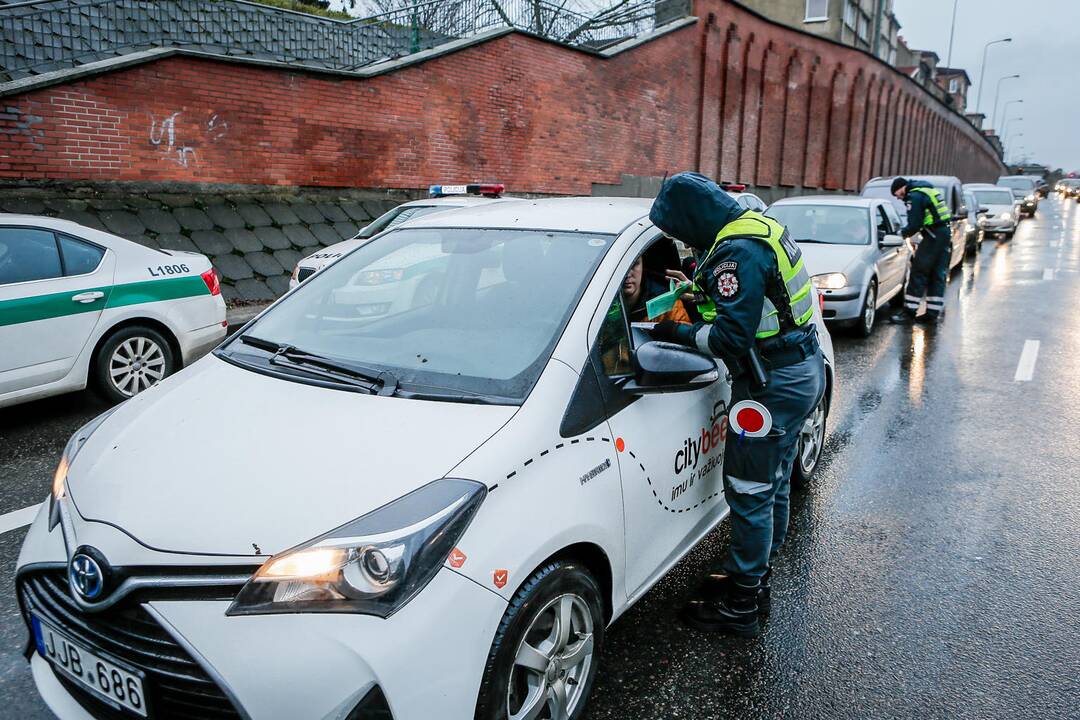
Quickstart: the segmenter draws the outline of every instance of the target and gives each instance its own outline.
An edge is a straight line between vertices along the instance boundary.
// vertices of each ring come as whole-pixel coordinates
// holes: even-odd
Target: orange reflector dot
[[[625,449],[625,444],[624,439],[620,437],[615,439],[615,445],[618,452],[623,452]]]

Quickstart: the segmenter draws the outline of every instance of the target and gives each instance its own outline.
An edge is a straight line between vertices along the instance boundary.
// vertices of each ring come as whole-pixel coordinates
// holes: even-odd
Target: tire
[[[797,487],[804,487],[808,485],[819,463],[824,441],[827,417],[828,404],[827,397],[823,395],[821,400],[800,431],[797,447],[797,452],[792,471],[792,483]]]
[[[597,582],[583,566],[571,560],[557,560],[535,571],[514,595],[498,628],[486,663],[475,713],[476,720],[505,720],[521,714],[532,703],[542,703],[539,718],[552,718],[552,706],[561,696],[568,720],[577,720],[582,717],[595,679],[605,624],[601,591]],[[571,620],[569,634],[560,633],[561,623],[558,618],[568,609]],[[532,669],[515,661],[519,656],[540,665],[546,664],[546,670]],[[558,658],[579,655],[577,664],[567,667],[562,665]]]
[[[1014,235],[1014,231],[1010,231],[1002,233],[1002,237],[1006,240],[1010,240],[1012,239]]]
[[[853,327],[854,332],[858,337],[867,338],[872,334],[874,321],[876,317],[877,291],[877,285],[876,280],[871,280],[868,286],[863,306],[857,319]]]
[[[175,372],[176,361],[169,343],[159,331],[145,326],[129,326],[116,331],[101,344],[92,361],[92,374],[94,389],[109,402],[118,403],[130,398]],[[123,371],[133,365],[137,367]]]

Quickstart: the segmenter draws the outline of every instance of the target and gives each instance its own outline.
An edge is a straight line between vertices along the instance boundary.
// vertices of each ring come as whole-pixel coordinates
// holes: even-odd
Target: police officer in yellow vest
[[[785,538],[788,522],[790,479],[801,428],[824,394],[824,362],[812,317],[815,297],[800,251],[783,226],[768,217],[742,208],[714,182],[700,174],[685,171],[667,180],[651,208],[650,219],[659,229],[696,249],[699,258],[694,281],[707,300],[698,307],[704,321],[692,324],[658,323],[653,337],[690,346],[722,360],[732,375],[732,404],[750,399],[764,405],[772,417],[772,427],[766,436],[752,438],[729,429],[725,450],[723,487],[732,516],[732,540],[721,570],[708,575],[700,595],[682,610],[685,622],[700,629],[752,636],[759,632],[759,616],[768,612],[770,601],[770,566]],[[760,384],[761,369],[767,382]]]
[[[908,204],[908,224],[902,231],[905,238],[921,234],[922,238],[916,250],[906,291],[903,309],[891,316],[889,321],[899,324],[909,324],[916,321],[931,324],[936,323],[943,312],[945,288],[952,251],[951,240],[951,214],[940,191],[927,182],[896,177],[891,186],[893,195]],[[925,314],[916,318],[916,312],[925,294],[927,307]]]

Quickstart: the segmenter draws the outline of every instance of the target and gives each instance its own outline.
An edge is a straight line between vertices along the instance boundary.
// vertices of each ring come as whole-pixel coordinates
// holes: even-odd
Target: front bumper
[[[489,646],[506,606],[505,599],[444,567],[421,593],[389,619],[349,614],[293,614],[226,617],[228,599],[178,599],[174,593],[138,596],[139,607],[161,627],[219,687],[242,718],[268,719],[321,718],[340,720],[345,717],[377,686],[385,696],[394,720],[429,720],[433,718],[472,718]],[[35,573],[62,570],[66,557],[59,528],[48,534],[43,515],[31,526],[19,563],[20,589]],[[62,720],[83,720],[92,717],[77,699],[59,680],[49,664],[35,653],[30,660],[35,683],[46,704]],[[92,616],[107,619],[110,609]],[[195,557],[185,559],[190,564],[199,562]]]
[[[979,226],[985,232],[1013,232],[1016,228],[1016,219],[1011,217],[1008,221],[1000,218],[984,218],[983,222]]]
[[[827,321],[843,321],[857,319],[862,312],[862,289],[855,287],[847,287],[836,290],[817,290],[824,300],[823,318]]]

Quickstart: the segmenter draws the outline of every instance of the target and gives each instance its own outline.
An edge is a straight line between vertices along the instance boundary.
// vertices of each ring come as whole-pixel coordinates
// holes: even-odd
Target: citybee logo
[[[674,467],[676,476],[686,470],[696,469],[700,461],[714,451],[722,446],[726,439],[728,427],[727,415],[720,417],[714,416],[711,427],[702,427],[699,435],[688,437],[684,442],[683,448],[676,453]]]

